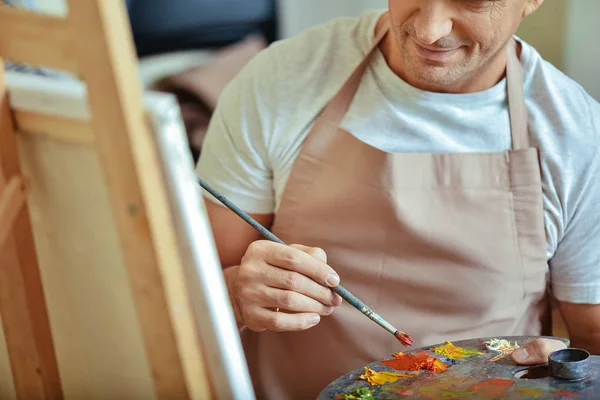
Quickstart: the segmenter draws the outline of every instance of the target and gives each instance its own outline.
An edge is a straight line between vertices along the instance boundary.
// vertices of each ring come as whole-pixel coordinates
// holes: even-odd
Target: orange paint
[[[472,385],[469,389],[469,391],[474,393],[476,397],[487,399],[499,399],[506,395],[510,387],[516,383],[512,380],[504,379],[494,378]]]
[[[447,367],[438,358],[428,355],[410,355],[403,353],[394,353],[394,359],[384,361],[380,364],[402,371],[410,371],[427,370],[437,372],[443,372]]]

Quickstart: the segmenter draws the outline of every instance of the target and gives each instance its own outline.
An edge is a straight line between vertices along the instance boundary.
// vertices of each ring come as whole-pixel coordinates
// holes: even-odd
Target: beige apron
[[[344,286],[398,328],[412,335],[416,346],[430,345],[448,340],[506,335],[537,335],[547,332],[546,261],[541,178],[537,150],[529,147],[521,72],[514,42],[510,46],[507,78],[513,149],[504,152],[468,154],[389,154],[366,144],[338,127],[355,94],[371,56],[388,31],[387,27],[379,33],[371,50],[317,120],[295,163],[272,229],[284,242],[321,247],[327,252],[329,264],[339,273]],[[315,399],[320,391],[334,379],[356,368],[405,350],[395,338],[345,303],[314,328],[298,333],[244,332],[242,336],[258,399]]]

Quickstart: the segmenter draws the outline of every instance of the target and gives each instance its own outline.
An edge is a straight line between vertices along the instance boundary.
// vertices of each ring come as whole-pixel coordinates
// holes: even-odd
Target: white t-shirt
[[[372,44],[375,24],[382,11],[371,10],[356,18],[339,18],[311,29],[295,37],[277,42],[254,58],[223,92],[210,124],[197,169],[200,176],[241,208],[250,213],[276,213],[293,164],[316,117],[360,61]],[[549,270],[553,293],[561,301],[600,304],[600,113],[600,105],[577,84],[541,58],[534,48],[522,41],[523,45],[521,60],[532,145],[540,149]],[[381,53],[377,51],[341,126],[363,141],[386,152],[500,152],[511,148],[510,131],[505,80],[483,92],[464,94],[448,94],[425,92],[409,85],[391,71]]]

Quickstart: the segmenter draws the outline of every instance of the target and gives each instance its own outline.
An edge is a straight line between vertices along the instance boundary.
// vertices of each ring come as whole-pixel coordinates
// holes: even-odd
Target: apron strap
[[[520,63],[517,54],[517,43],[513,38],[507,47],[507,84],[509,111],[512,141],[512,149],[516,150],[529,148],[528,118],[524,95],[522,71]]]
[[[378,30],[373,44],[365,56],[361,63],[357,66],[348,79],[325,108],[322,114],[321,118],[334,125],[339,126],[342,120],[349,108],[360,85],[363,76],[369,64],[374,52],[386,36],[389,31],[390,23],[386,15],[385,23]]]

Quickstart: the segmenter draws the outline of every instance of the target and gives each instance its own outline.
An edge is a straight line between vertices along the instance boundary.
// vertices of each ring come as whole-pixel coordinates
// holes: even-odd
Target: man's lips
[[[446,60],[455,54],[461,47],[450,48],[452,49],[445,48],[426,46],[419,43],[415,40],[411,38],[411,42],[412,41],[416,50],[421,57],[431,61],[441,62]]]

